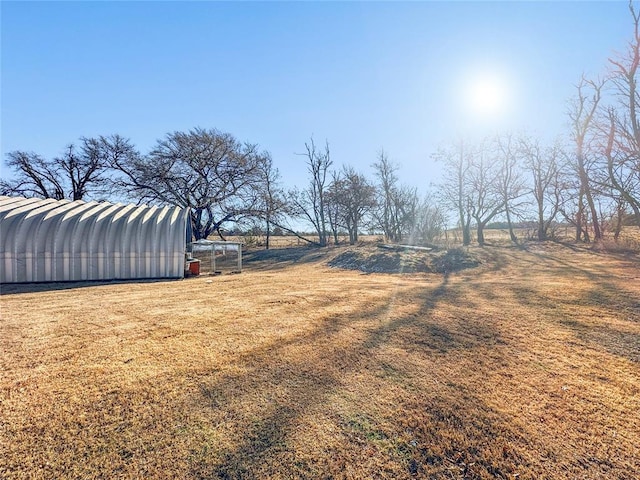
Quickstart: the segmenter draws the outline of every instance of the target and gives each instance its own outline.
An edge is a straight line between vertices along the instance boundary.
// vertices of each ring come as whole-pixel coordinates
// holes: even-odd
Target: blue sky
[[[335,165],[349,164],[368,174],[381,147],[401,166],[400,179],[421,188],[438,179],[439,167],[429,158],[438,146],[461,135],[479,135],[496,131],[524,129],[548,139],[564,132],[567,103],[581,74],[604,75],[608,56],[623,49],[632,31],[626,2],[111,2],[2,2],[1,154],[16,150],[34,151],[50,158],[62,152],[65,145],[83,136],[117,133],[130,138],[143,153],[168,132],[196,127],[218,128],[270,151],[288,187],[305,183],[306,173],[301,153],[311,134],[319,144],[328,139]],[[495,115],[473,113],[465,99],[472,84],[486,74],[503,78],[507,108]]]

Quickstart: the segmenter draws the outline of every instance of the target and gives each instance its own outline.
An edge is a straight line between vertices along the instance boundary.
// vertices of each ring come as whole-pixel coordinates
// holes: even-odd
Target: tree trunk
[[[509,232],[511,241],[515,244],[518,244],[518,240],[514,232],[511,220],[510,213],[508,206],[505,209]]]
[[[271,223],[268,218],[266,221],[266,230],[265,249],[268,250],[269,250],[270,246],[270,231]]]
[[[464,223],[462,227],[463,241],[463,246],[469,246],[471,243],[471,235],[470,222],[470,218],[468,218],[465,224]]]
[[[477,226],[477,241],[480,246],[484,246],[485,244],[484,231],[484,225],[482,222],[478,221]]]
[[[206,238],[206,236],[201,222],[202,216],[202,209],[192,209],[190,215],[190,219],[192,226],[193,235],[196,241],[202,239]]]
[[[325,247],[327,244],[327,233],[326,226],[324,222],[324,214],[322,214],[321,217],[321,227],[319,233],[319,240],[320,246]]]
[[[543,241],[547,240],[547,230],[546,223],[544,219],[544,208],[541,202],[538,202],[538,230],[537,237],[539,241]]]
[[[459,209],[459,214],[460,224],[462,231],[463,242],[463,246],[467,246],[470,245],[471,241],[470,228],[470,224],[469,219],[465,220],[465,216],[462,206]]]
[[[588,206],[591,214],[592,220],[592,225],[594,236],[594,242],[597,242],[602,239],[602,234],[599,222],[599,215],[598,215],[590,188],[589,189],[588,185],[585,192]]]
[[[592,81],[588,81],[583,78],[578,87],[578,99],[577,110],[574,114],[570,114],[573,120],[576,145],[576,163],[578,176],[580,183],[580,203],[579,208],[581,209],[582,217],[577,228],[577,241],[580,227],[585,231],[585,241],[588,241],[588,222],[585,221],[584,212],[584,199],[586,198],[587,206],[590,214],[595,241],[599,241],[602,237],[602,233],[599,223],[599,217],[594,202],[586,164],[585,149],[589,148],[585,139],[588,133],[593,127],[592,123],[601,98],[601,92],[604,82],[597,83]],[[593,89],[593,96],[590,101],[583,92],[583,87],[589,87]]]
[[[614,229],[614,238],[615,242],[618,242],[620,234],[622,229],[624,214],[624,205],[622,200],[619,200],[617,207],[616,223]]]
[[[578,200],[578,210],[576,214],[576,230],[575,241],[578,242],[582,241],[584,213],[583,189],[581,188]]]

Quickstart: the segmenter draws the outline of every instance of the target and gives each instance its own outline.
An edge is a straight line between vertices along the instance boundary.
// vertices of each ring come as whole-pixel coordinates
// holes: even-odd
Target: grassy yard
[[[640,259],[637,255],[609,254],[549,243],[518,248],[492,247],[470,250],[481,262],[479,267],[451,274],[368,274],[328,267],[326,261],[344,249],[306,250],[306,255],[248,262],[242,274],[164,282],[39,286],[3,286],[0,301],[0,478],[147,479],[383,478],[640,479]]]

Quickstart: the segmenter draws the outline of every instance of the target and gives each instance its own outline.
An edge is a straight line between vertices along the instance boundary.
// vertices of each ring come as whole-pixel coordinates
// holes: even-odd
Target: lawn
[[[103,478],[257,479],[274,478],[390,478],[640,479],[640,257],[632,254],[611,254],[551,243],[529,244],[524,248],[492,247],[470,249],[481,265],[455,273],[371,274],[328,267],[327,261],[345,249],[303,249],[305,254],[249,260],[242,274],[192,278],[181,281],[1,287],[0,479]]]

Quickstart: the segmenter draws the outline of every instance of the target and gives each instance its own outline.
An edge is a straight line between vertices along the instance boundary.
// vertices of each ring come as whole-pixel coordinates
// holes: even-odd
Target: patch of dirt
[[[357,270],[368,273],[442,273],[458,271],[465,269],[477,267],[480,263],[476,256],[466,250],[459,248],[435,252],[405,250],[399,251],[383,250],[373,247],[361,247],[351,249],[339,254],[328,262],[328,266],[352,270]]]
[[[295,263],[300,261],[310,254],[314,253],[318,253],[319,248],[309,247],[291,247],[287,248],[282,248],[253,250],[243,254],[243,261],[248,262],[268,262],[272,263],[287,262]]]
[[[329,249],[311,246],[298,247],[251,250],[243,253],[243,264],[252,270],[270,270],[286,268],[293,265],[298,265],[323,261],[327,258],[330,251]]]

